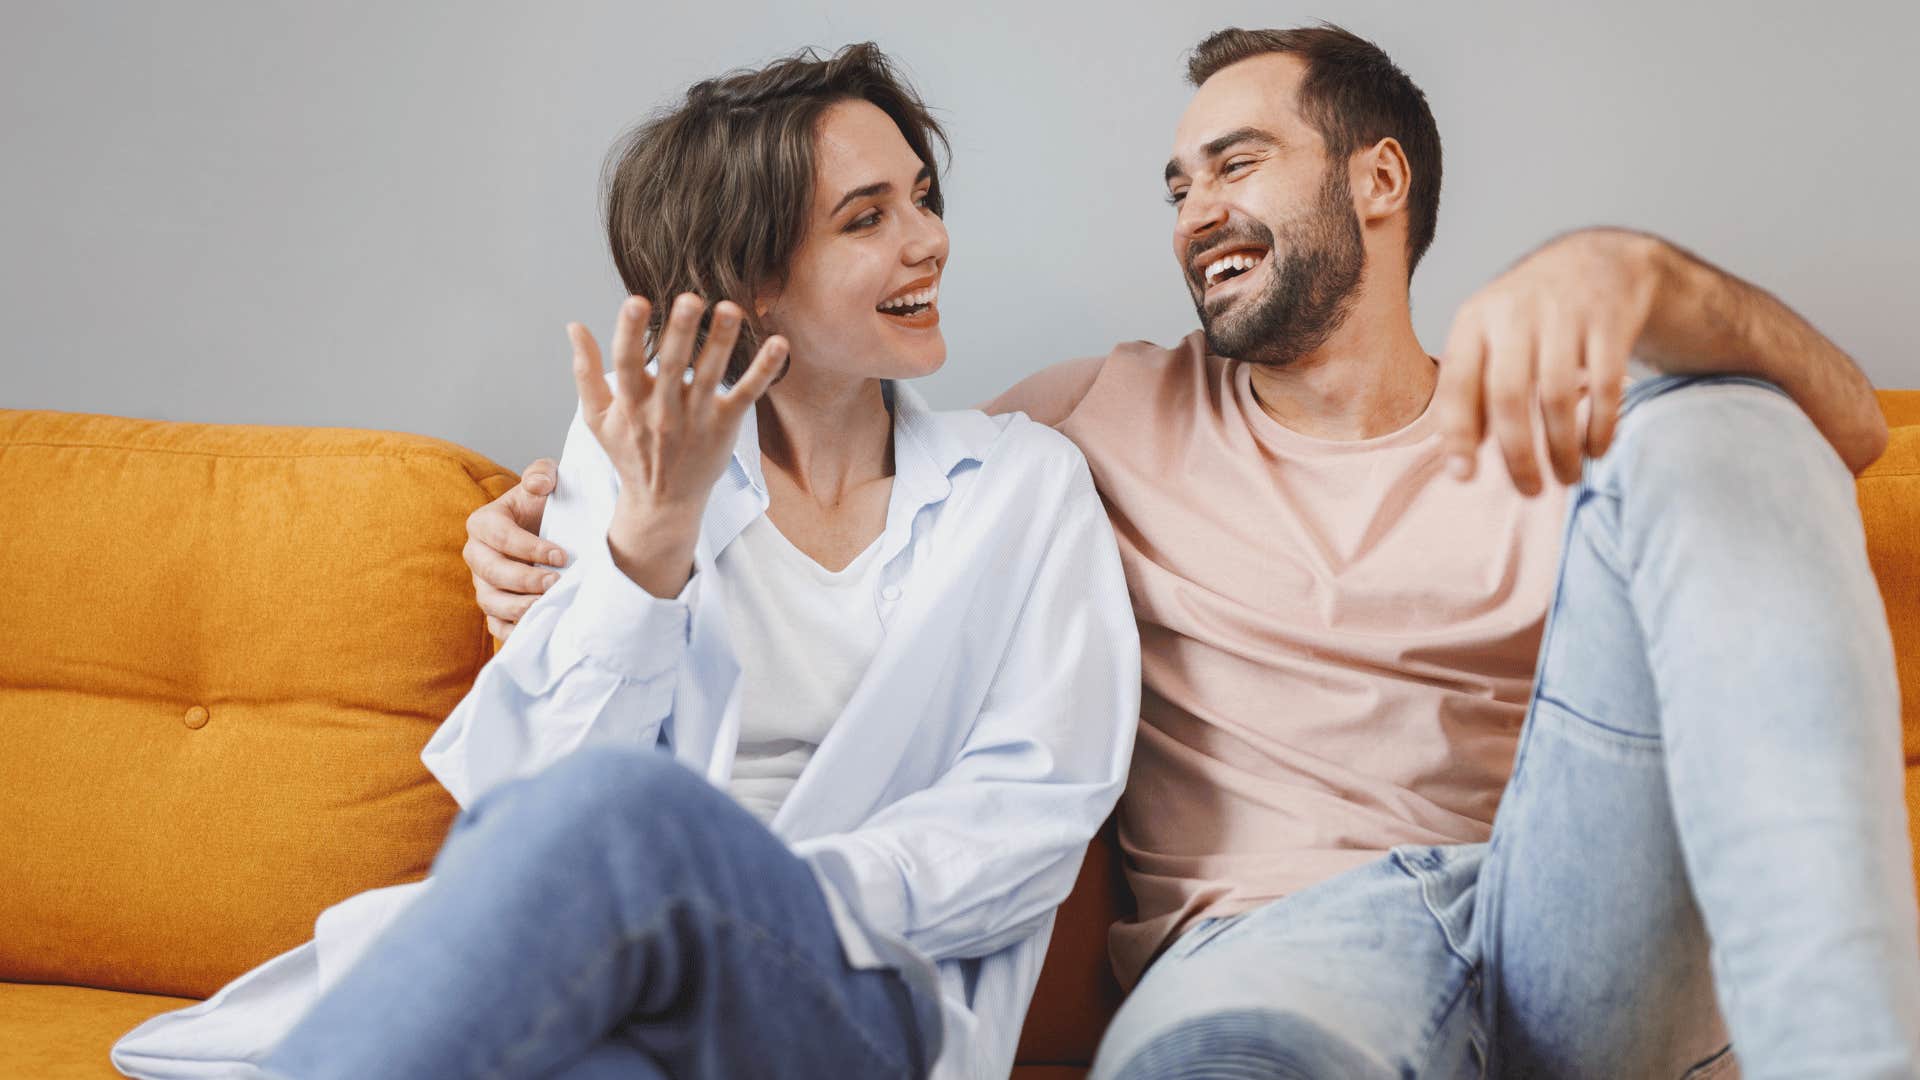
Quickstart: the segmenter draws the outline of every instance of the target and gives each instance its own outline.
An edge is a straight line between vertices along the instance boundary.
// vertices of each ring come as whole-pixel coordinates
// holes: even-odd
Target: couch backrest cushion
[[[1882,408],[1895,425],[1887,452],[1858,479],[1857,490],[1865,524],[1869,555],[1886,607],[1899,669],[1907,778],[1906,791],[1916,876],[1920,876],[1920,391],[1881,391]]]
[[[426,437],[363,431],[183,424],[46,412],[0,411],[0,873],[0,977],[202,997],[251,966],[310,937],[314,915],[346,895],[423,876],[456,808],[418,762],[418,751],[491,653],[459,553],[465,515],[513,483],[513,475],[465,449]]]

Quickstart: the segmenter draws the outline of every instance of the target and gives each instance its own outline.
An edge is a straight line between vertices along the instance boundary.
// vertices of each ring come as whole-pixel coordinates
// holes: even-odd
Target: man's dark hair
[[[1440,136],[1423,92],[1378,46],[1338,26],[1324,22],[1317,26],[1278,30],[1223,29],[1208,36],[1190,51],[1187,64],[1188,79],[1196,88],[1221,69],[1254,56],[1275,53],[1297,55],[1308,67],[1300,92],[1301,111],[1325,141],[1330,168],[1338,167],[1353,153],[1390,136],[1400,143],[1410,166],[1408,249],[1410,276],[1434,238],[1441,191],[1442,161]]]
[[[780,285],[806,233],[814,192],[815,137],[822,115],[837,102],[865,100],[885,112],[930,171],[927,205],[937,214],[944,210],[934,143],[948,150],[946,135],[919,97],[874,43],[850,44],[826,59],[808,48],[757,69],[740,70],[694,84],[679,105],[655,115],[624,136],[609,154],[603,177],[607,231],[614,261],[627,290],[653,301],[652,330],[659,331],[675,294],[698,293],[711,304],[730,298],[747,313],[725,378],[730,382],[742,375],[767,333],[753,308],[755,294]]]

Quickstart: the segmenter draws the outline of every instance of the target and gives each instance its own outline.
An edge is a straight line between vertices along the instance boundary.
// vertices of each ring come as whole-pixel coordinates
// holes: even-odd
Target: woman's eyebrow
[[[890,181],[880,181],[855,188],[846,192],[829,213],[829,217],[833,216],[849,203],[860,198],[889,193],[895,189]],[[923,165],[915,179],[915,185],[931,177],[930,167]]]

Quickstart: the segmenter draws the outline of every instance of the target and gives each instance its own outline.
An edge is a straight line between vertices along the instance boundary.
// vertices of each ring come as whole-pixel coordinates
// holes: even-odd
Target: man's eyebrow
[[[829,213],[829,217],[834,216],[849,203],[861,198],[889,193],[894,189],[890,181],[880,181],[852,189],[845,193]],[[930,168],[924,164],[915,178],[915,185],[930,178],[931,174]]]
[[[1241,127],[1228,132],[1209,141],[1200,149],[1203,160],[1217,157],[1229,149],[1241,143],[1252,143],[1264,146],[1276,146],[1280,144],[1278,137],[1267,131],[1253,127]],[[1169,159],[1165,170],[1164,179],[1168,182],[1185,174],[1177,159]]]

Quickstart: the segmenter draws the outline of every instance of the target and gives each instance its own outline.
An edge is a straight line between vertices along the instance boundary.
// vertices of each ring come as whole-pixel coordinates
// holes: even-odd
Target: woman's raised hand
[[[706,339],[697,359],[691,357],[704,302],[686,293],[676,299],[657,341],[655,372],[648,373],[644,339],[652,307],[644,297],[630,296],[621,307],[612,342],[616,387],[608,388],[597,343],[585,327],[575,322],[566,327],[573,346],[573,370],[584,422],[608,455],[622,486],[608,541],[616,566],[657,598],[676,596],[691,574],[693,546],[710,489],[728,464],[741,419],[778,375],[788,350],[784,338],[769,336],[742,377],[724,391],[720,385],[738,337],[743,311],[729,300],[716,305]]]

